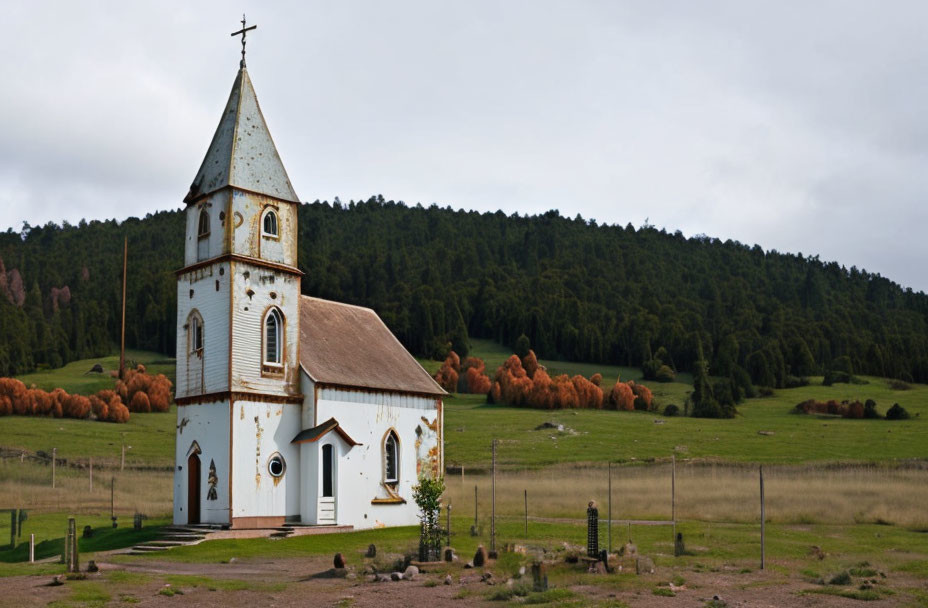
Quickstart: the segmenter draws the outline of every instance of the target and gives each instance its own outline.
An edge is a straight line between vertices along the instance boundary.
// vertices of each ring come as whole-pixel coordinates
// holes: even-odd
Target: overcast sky
[[[820,257],[876,272],[918,290],[928,291],[928,165],[928,55],[926,2],[691,2],[546,1],[388,2],[48,2],[4,1],[0,60],[0,230],[51,221],[117,218],[180,207],[214,132],[238,67],[240,45],[230,35],[245,12],[258,29],[248,35],[248,65],[262,108],[297,193],[304,200],[361,199],[379,193],[389,199],[470,209],[539,214],[555,207],[565,215],[640,226],[647,217],[653,225]]]

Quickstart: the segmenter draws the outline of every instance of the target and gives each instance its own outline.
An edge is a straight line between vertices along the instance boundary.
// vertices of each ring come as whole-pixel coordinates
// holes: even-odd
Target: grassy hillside
[[[74,361],[61,368],[39,371],[17,377],[28,386],[33,385],[44,390],[51,390],[55,388],[62,388],[68,392],[88,395],[103,389],[113,389],[114,380],[108,373],[119,368],[119,358],[118,354],[104,357]],[[145,365],[149,374],[164,374],[174,383],[175,371],[175,360],[155,352],[132,350],[127,350],[126,356],[127,366],[137,363]],[[103,367],[105,373],[87,373],[97,362]]]
[[[778,390],[772,397],[749,400],[739,407],[740,415],[732,420],[712,420],[662,416],[650,413],[579,410],[536,410],[485,404],[484,395],[453,395],[446,400],[445,434],[447,464],[473,468],[489,466],[491,439],[499,438],[499,462],[509,468],[545,466],[558,463],[615,462],[637,462],[671,457],[737,462],[792,463],[849,461],[882,462],[903,459],[925,458],[928,453],[928,385],[915,385],[908,391],[892,390],[884,379],[870,377],[869,384],[820,386],[821,378],[813,378],[813,386]],[[84,460],[91,456],[98,462],[118,459],[122,443],[133,446],[126,457],[129,462],[154,466],[172,465],[175,410],[165,414],[134,414],[126,425],[62,419],[7,417],[0,422],[0,447],[49,451],[55,446],[62,458]],[[914,415],[911,421],[853,420],[791,414],[794,404],[807,399],[874,399],[882,413],[897,401]],[[24,380],[49,388],[60,385],[69,390],[97,390],[82,374],[97,360],[84,360],[58,370],[26,376]],[[553,361],[541,361],[553,373],[602,373],[605,379],[640,379],[640,369]],[[662,403],[681,403],[691,387],[681,381],[667,384],[649,383]],[[485,359],[491,372],[510,354],[503,348],[489,341],[475,341],[474,354]],[[171,362],[151,353],[132,353],[132,358],[148,363],[153,371],[171,372]],[[565,431],[534,429],[545,422],[563,423]],[[421,361],[429,370],[437,369],[437,361]],[[102,360],[107,368],[117,363],[112,356]]]

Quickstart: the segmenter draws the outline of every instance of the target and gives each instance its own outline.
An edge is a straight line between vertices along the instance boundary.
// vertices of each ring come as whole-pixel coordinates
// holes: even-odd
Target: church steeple
[[[298,203],[299,199],[294,191],[259,106],[247,69],[240,67],[226,106],[207,153],[184,201],[189,204],[227,186],[264,195],[284,201]]]

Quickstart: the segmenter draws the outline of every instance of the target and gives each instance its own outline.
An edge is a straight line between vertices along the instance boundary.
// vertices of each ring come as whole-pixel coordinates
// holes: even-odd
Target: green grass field
[[[447,464],[483,468],[489,464],[491,439],[499,438],[499,462],[508,468],[541,467],[557,463],[616,462],[630,463],[669,458],[672,453],[683,459],[787,464],[837,462],[890,462],[902,459],[924,459],[928,453],[928,386],[915,384],[911,390],[892,390],[883,378],[867,378],[869,384],[821,386],[821,378],[812,378],[811,386],[779,390],[771,397],[751,399],[739,406],[740,415],[733,420],[713,420],[662,416],[654,413],[581,410],[538,410],[486,404],[481,395],[453,395],[446,399],[445,434]],[[173,461],[173,439],[176,414],[173,410],[165,414],[134,414],[126,425],[53,418],[5,417],[0,424],[0,447],[49,452],[55,446],[62,458],[114,462],[124,442],[132,447],[127,454],[127,463],[169,467]],[[806,399],[874,399],[882,413],[897,401],[914,416],[910,421],[854,420],[791,414],[794,405]],[[111,378],[87,380],[82,374],[97,360],[75,361],[61,369],[23,376],[23,380],[48,388],[59,386],[71,391],[94,390],[93,382],[112,384]],[[640,379],[640,369],[553,361],[542,362],[554,373],[602,373],[605,379]],[[691,386],[682,382],[650,384],[659,403],[682,403]],[[491,342],[476,340],[473,354],[484,357],[489,366],[502,363],[508,355],[505,349]],[[173,370],[171,361],[153,353],[132,352],[130,358],[146,363],[153,372],[166,373]],[[546,421],[565,425],[565,432],[534,429]],[[118,363],[118,357],[101,359],[106,368]],[[429,369],[437,369],[439,362],[421,361]]]
[[[28,386],[34,385],[42,390],[51,390],[55,388],[63,388],[66,392],[88,395],[103,389],[112,389],[114,381],[108,372],[119,369],[119,358],[118,354],[104,357],[74,361],[58,369],[44,370],[17,377]],[[155,352],[127,350],[126,355],[127,365],[134,363],[143,363],[151,374],[165,374],[173,383],[175,374],[175,360]],[[94,373],[86,373],[97,363],[101,364],[104,370],[104,374]]]

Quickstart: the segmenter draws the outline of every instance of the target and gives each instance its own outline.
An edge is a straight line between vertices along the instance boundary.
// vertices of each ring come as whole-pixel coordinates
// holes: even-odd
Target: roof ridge
[[[379,317],[373,308],[364,306],[347,303],[303,294],[299,296],[306,299],[318,301],[361,310],[368,311]]]

